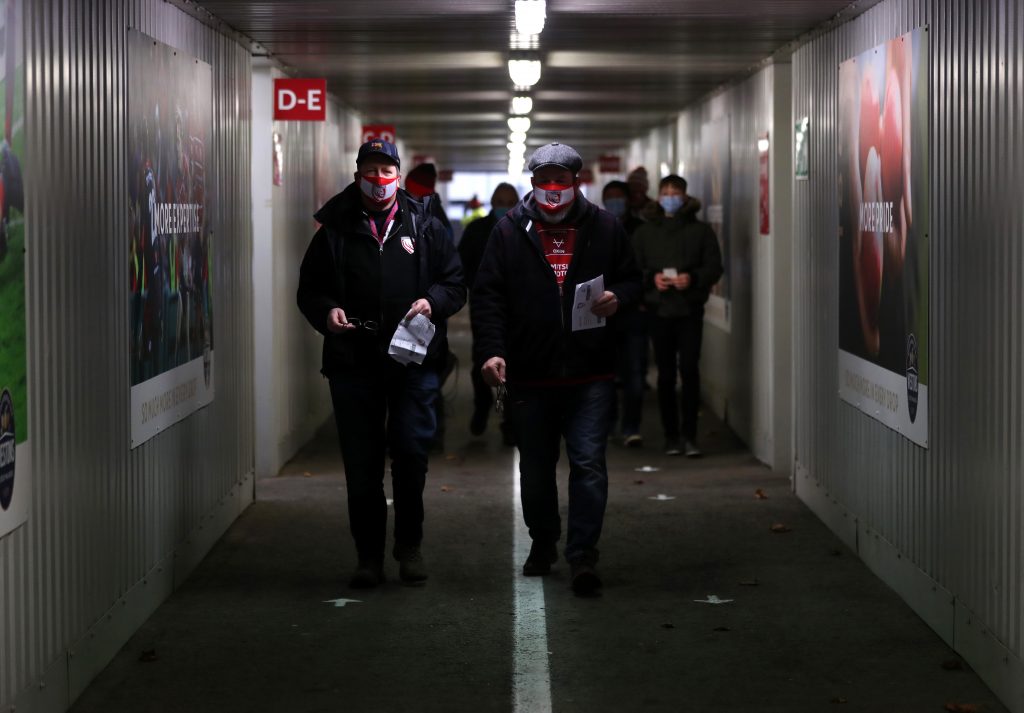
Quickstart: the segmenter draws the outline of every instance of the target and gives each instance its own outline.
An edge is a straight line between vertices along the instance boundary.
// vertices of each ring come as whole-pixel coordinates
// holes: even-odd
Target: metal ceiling
[[[299,76],[327,77],[329,91],[363,114],[368,123],[393,124],[408,149],[435,157],[441,167],[459,170],[504,170],[508,164],[508,118],[513,89],[507,67],[514,26],[514,0],[200,0],[201,7],[255,42]],[[547,0],[547,21],[536,48],[543,63],[542,77],[531,93],[535,101],[527,150],[556,139],[576,146],[587,160],[626,144],[723,84],[749,74],[754,67],[801,36],[832,19],[856,15],[878,0],[854,3],[849,0],[657,0],[642,2],[599,0]]]

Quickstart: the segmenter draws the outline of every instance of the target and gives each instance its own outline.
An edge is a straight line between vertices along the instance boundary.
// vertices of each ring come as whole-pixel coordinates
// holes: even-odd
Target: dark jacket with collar
[[[632,240],[638,263],[643,272],[644,298],[649,310],[658,316],[669,318],[687,316],[701,311],[709,296],[711,288],[723,275],[722,257],[717,238],[711,226],[695,217],[701,206],[700,201],[690,197],[672,218],[662,216],[640,226],[633,235]],[[654,275],[667,267],[674,267],[680,274],[689,273],[692,279],[691,286],[685,290],[670,289],[660,293],[654,285]]]
[[[424,363],[424,367],[439,368],[447,356],[446,320],[464,305],[466,297],[460,262],[453,243],[441,222],[431,215],[429,206],[399,189],[397,224],[381,247],[371,233],[358,186],[354,183],[329,200],[314,216],[321,226],[311,241],[301,264],[297,303],[304,316],[317,331],[324,335],[322,373],[328,376],[350,367],[387,356],[387,349],[398,323],[416,299],[425,298],[430,303],[436,331]],[[334,308],[345,309],[347,317],[378,321],[380,328],[376,333],[360,328],[340,335],[327,331],[327,315]],[[387,278],[396,274],[408,276],[399,284],[387,283]]]
[[[543,251],[535,223],[541,218],[531,193],[497,222],[487,243],[471,294],[471,314],[476,368],[493,356],[505,358],[507,379],[510,383],[586,377],[614,372],[615,336],[609,326],[571,332],[571,315],[576,285],[604,275],[605,289],[617,294],[620,311],[634,307],[641,297],[640,273],[623,226],[613,215],[579,196],[565,222],[576,224],[577,238],[561,296],[555,275]]]

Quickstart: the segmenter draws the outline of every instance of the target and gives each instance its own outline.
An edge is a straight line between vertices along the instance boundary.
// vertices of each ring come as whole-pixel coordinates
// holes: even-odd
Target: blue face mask
[[[511,209],[508,207],[493,207],[493,212],[496,218],[500,219]]]
[[[683,205],[683,197],[676,195],[665,195],[659,197],[659,203],[667,215],[675,215]]]
[[[627,207],[627,200],[623,197],[610,197],[604,200],[604,208],[617,217],[621,218],[625,215]]]

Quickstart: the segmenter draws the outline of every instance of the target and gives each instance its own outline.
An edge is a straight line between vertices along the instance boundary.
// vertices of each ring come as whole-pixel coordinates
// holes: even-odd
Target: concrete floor
[[[347,528],[344,483],[335,437],[330,424],[277,476],[257,483],[257,498],[189,579],[144,625],[71,709],[77,713],[396,711],[514,711],[515,690],[534,683],[514,674],[517,625],[545,631],[551,707],[556,713],[660,711],[940,713],[948,703],[976,704],[985,713],[1006,711],[969,667],[948,669],[959,658],[791,493],[789,481],[758,464],[724,426],[703,415],[702,437],[707,456],[698,461],[662,456],[653,393],[646,400],[643,450],[609,444],[610,500],[602,544],[603,597],[583,600],[572,595],[564,562],[542,584],[543,610],[517,615],[514,589],[522,562],[513,552],[516,523],[512,449],[502,447],[495,420],[482,439],[467,434],[469,382],[464,366],[453,392],[446,453],[433,458],[425,495],[427,520],[424,550],[432,576],[423,588],[400,585],[395,562],[387,562],[388,583],[368,593],[346,587],[355,558]],[[452,340],[466,364],[467,325],[455,322]],[[698,603],[711,595],[733,601],[719,605]],[[537,703],[524,703],[518,711],[542,713]],[[783,523],[792,531],[778,535],[769,528]],[[328,602],[339,598],[357,600],[340,607]],[[563,510],[567,468],[561,471]]]

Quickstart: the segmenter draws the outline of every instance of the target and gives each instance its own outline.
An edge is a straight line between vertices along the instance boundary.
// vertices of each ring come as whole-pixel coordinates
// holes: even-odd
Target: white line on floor
[[[513,461],[514,531],[513,556],[514,573],[513,694],[513,713],[551,713],[551,708],[549,656],[547,639],[543,577],[524,577],[521,573],[521,567],[530,551],[531,539],[522,518],[519,466],[519,452],[516,448]]]

